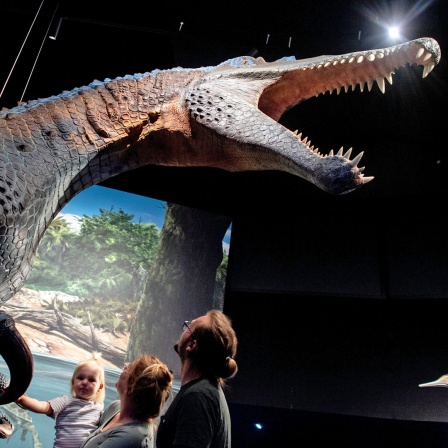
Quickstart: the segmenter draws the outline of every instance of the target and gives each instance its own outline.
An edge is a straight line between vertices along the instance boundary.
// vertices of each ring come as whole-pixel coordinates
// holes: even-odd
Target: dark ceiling
[[[94,80],[181,66],[185,68],[214,65],[233,57],[250,54],[264,57],[268,61],[292,55],[299,59],[326,54],[335,54],[393,45],[387,38],[383,25],[395,20],[401,23],[406,40],[428,36],[437,39],[442,49],[442,61],[427,78],[421,80],[421,69],[411,67],[409,71],[396,73],[393,86],[387,86],[385,96],[376,87],[371,92],[328,95],[307,101],[282,117],[282,123],[291,129],[302,131],[324,152],[334,149],[354,147],[354,154],[365,151],[361,165],[366,165],[365,175],[376,177],[374,181],[349,195],[353,200],[406,201],[438,199],[447,195],[445,166],[448,162],[446,138],[445,108],[448,103],[447,63],[443,55],[447,44],[446,29],[448,8],[446,0],[406,1],[366,1],[358,0],[280,1],[264,6],[259,2],[210,1],[182,2],[135,2],[29,0],[25,2],[2,2],[0,6],[0,23],[3,37],[0,76],[2,87],[0,107],[14,107],[17,102],[46,97],[87,84]],[[283,199],[288,201],[325,199],[326,194],[304,181],[284,173],[229,173],[203,168],[179,168],[147,167],[140,170],[113,178],[104,185],[161,199],[232,214],[250,205]],[[46,39],[52,19],[56,23],[59,17],[63,18],[57,40]]]

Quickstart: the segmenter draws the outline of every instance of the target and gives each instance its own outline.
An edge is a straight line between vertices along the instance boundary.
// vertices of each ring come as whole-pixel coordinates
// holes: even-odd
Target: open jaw
[[[382,93],[386,93],[386,81],[392,86],[392,77],[399,68],[414,64],[424,67],[422,77],[426,78],[440,61],[441,53],[438,43],[433,38],[421,38],[394,46],[380,49],[356,52],[337,56],[324,56],[296,61],[290,58],[284,58],[284,69],[282,69],[282,60],[276,61],[281,76],[262,91],[258,103],[259,110],[271,119],[278,121],[285,112],[308,99],[322,94],[354,91],[359,86],[360,92],[369,91],[376,85]],[[363,176],[364,167],[358,167],[363,151],[351,160],[352,147],[346,151],[341,147],[337,152],[332,150],[327,154],[321,154],[318,148],[313,147],[307,136],[302,138],[302,133],[295,131],[294,135],[297,140],[298,158],[312,159],[311,166],[303,172],[300,167],[300,160],[294,160],[285,170],[308,180],[325,191],[335,194],[345,194],[371,181],[373,177]],[[308,152],[308,156],[304,155],[303,151]]]

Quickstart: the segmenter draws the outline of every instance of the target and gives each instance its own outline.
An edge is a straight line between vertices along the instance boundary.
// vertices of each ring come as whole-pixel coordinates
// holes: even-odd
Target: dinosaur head
[[[370,91],[374,84],[385,94],[385,79],[392,85],[392,76],[396,70],[410,64],[422,65],[424,79],[440,60],[440,49],[437,42],[430,38],[421,38],[391,47],[333,56],[323,56],[300,60],[290,57],[280,59],[274,62],[266,62],[262,58],[242,57],[229,60],[213,68],[205,68],[206,74],[188,93],[186,98],[190,116],[193,122],[192,129],[199,135],[198,125],[206,127],[216,134],[226,137],[213,161],[209,160],[208,164],[231,171],[252,170],[281,170],[303,178],[325,191],[337,195],[348,193],[371,181],[374,177],[365,177],[363,173],[364,167],[357,167],[363,152],[350,159],[352,149],[333,151],[323,154],[298,132],[292,132],[278,123],[283,114],[290,109],[311,98],[327,92],[339,94],[357,88]],[[210,138],[202,139],[210,144]]]

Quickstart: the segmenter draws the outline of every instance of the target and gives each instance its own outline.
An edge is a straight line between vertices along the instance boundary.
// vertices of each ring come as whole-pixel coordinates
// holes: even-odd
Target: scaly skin
[[[331,194],[345,194],[367,183],[373,177],[365,177],[358,165],[362,153],[350,160],[351,150],[322,155],[305,139],[282,126],[277,122],[285,111],[312,97],[329,91],[368,86],[369,91],[374,81],[384,92],[384,78],[391,80],[392,73],[403,65],[415,63],[423,66],[423,76],[427,76],[441,58],[438,42],[430,38],[423,38],[392,47],[336,56],[323,56],[302,60],[285,58],[269,63],[260,58],[242,57],[227,61],[217,66],[194,69],[178,68],[95,82],[54,97],[30,102],[0,113],[0,303],[6,301],[22,287],[31,269],[37,247],[50,222],[67,202],[82,190],[120,173],[150,164],[173,166],[208,166],[230,171],[261,170],[282,170],[302,178]]]

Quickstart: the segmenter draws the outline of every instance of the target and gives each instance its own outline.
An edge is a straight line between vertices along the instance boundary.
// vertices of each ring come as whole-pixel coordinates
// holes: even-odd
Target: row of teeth
[[[318,148],[314,148],[314,145],[311,145],[311,141],[308,141],[308,137],[302,138],[302,133],[299,134],[297,129],[296,131],[292,132],[298,137],[300,141],[308,147],[312,152],[321,157],[326,157],[335,155],[334,154],[333,148],[328,155],[322,154],[319,152]],[[349,148],[345,153],[343,147],[341,147],[336,155],[341,156],[347,159],[350,157],[353,148]],[[363,154],[363,152],[359,153],[351,162],[353,166],[356,166]],[[361,173],[364,169],[364,167],[360,168]]]
[[[371,62],[377,58],[379,59],[384,58],[385,54],[389,54],[394,51],[385,50],[385,52],[381,51],[364,55],[354,56],[347,59],[345,58],[311,67],[309,69],[319,69],[333,65],[348,63],[360,63],[364,61],[364,58]],[[420,48],[416,55],[417,59],[422,58],[423,72],[423,79],[435,68],[435,62],[427,62],[434,56],[429,52],[425,52],[425,48]],[[362,93],[366,84],[370,92],[372,88],[375,81],[382,93],[385,94],[385,78],[392,86],[392,77],[393,71],[383,77],[378,78],[374,81],[360,82],[359,84]],[[323,158],[330,156],[334,156],[334,152],[332,149],[328,155],[321,154],[318,149],[311,145],[311,141],[308,141],[308,137],[302,138],[302,134],[297,131],[292,132],[298,137],[301,142],[307,146],[310,151]],[[363,151],[351,160],[349,159],[353,148],[351,148],[345,152],[342,146],[336,155],[341,156],[349,160],[352,166],[356,167],[363,155]],[[366,177],[362,175],[364,183],[370,182],[374,177]],[[335,89],[338,95],[341,90],[341,86],[330,91],[330,95]],[[349,91],[350,86],[344,86],[345,93]],[[358,167],[359,171],[362,173],[366,167]],[[358,84],[351,84],[352,90],[354,90]]]
[[[374,53],[370,53],[365,56],[361,55],[357,57],[344,58],[340,60],[336,60],[332,62],[328,62],[311,67],[309,69],[319,69],[333,65],[333,66],[346,63],[360,63],[364,61],[364,58],[371,62],[378,58],[384,58],[385,53],[381,51]],[[420,48],[417,53],[416,57],[418,59],[422,58],[423,68],[423,78],[427,77],[435,67],[435,63],[432,62],[425,64],[424,63],[431,59],[432,55],[430,52],[425,52],[425,48]],[[362,93],[366,84],[370,93],[375,81],[383,94],[385,93],[385,78],[392,86],[392,72],[383,77],[378,78],[374,81],[369,80],[369,81],[359,83],[360,90]],[[304,144],[314,153],[321,157],[328,157],[319,152],[318,148],[314,148],[314,145],[311,145],[311,141],[308,141],[308,137],[305,137],[302,141],[302,133],[298,134],[297,130],[293,132],[300,140]],[[341,147],[336,155],[349,159],[352,151],[352,147],[344,153],[343,147]],[[362,152],[349,162],[354,166],[358,164],[364,153]],[[341,87],[339,87],[333,90],[330,90],[330,94],[335,90],[338,95],[341,91]],[[364,182],[366,183],[373,179],[373,177],[364,177]],[[344,86],[345,93],[349,91],[350,86]],[[331,150],[327,156],[333,156],[335,151]],[[353,84],[351,85],[353,92],[358,84]],[[362,173],[365,167],[360,167],[359,170]],[[386,54],[390,54],[387,50]]]
[[[345,58],[331,62],[327,62],[319,65],[310,67],[310,69],[318,69],[325,68],[331,65],[335,66],[339,64],[361,63],[366,59],[371,62],[375,60],[384,58],[385,54],[388,55],[394,51],[379,51],[374,53],[370,53],[366,55],[353,56],[347,59]],[[357,84],[353,84],[350,86],[344,86],[343,88],[347,94],[351,86],[353,92],[358,84],[360,87],[360,91],[363,92],[366,84],[370,93],[375,81],[383,95],[385,92],[385,78],[392,86],[392,76],[395,72],[390,72],[390,73],[373,81],[371,80]],[[424,64],[434,56],[429,52],[425,52],[425,48],[420,47],[416,55],[417,59],[422,59],[423,69],[423,73],[422,78],[426,78],[436,65],[433,61],[426,64]],[[334,90],[339,95],[341,91],[341,87],[337,87],[336,89],[330,90],[330,95]]]
[[[300,140],[304,144],[314,153],[319,156],[324,158],[325,157],[334,156],[334,152],[332,148],[328,155],[324,155],[319,152],[318,148],[314,148],[314,145],[311,145],[311,141],[308,141],[308,137],[302,138],[302,133],[298,134],[297,130],[293,132]],[[353,148],[349,148],[345,153],[343,147],[341,147],[336,155],[341,156],[349,160],[350,156],[352,152]],[[353,167],[356,167],[359,162],[363,156],[364,152],[360,152],[357,156],[353,158],[350,162]],[[370,181],[375,177],[371,176],[372,177],[363,177],[365,183]],[[361,173],[364,171],[365,167],[364,166],[358,168]]]

